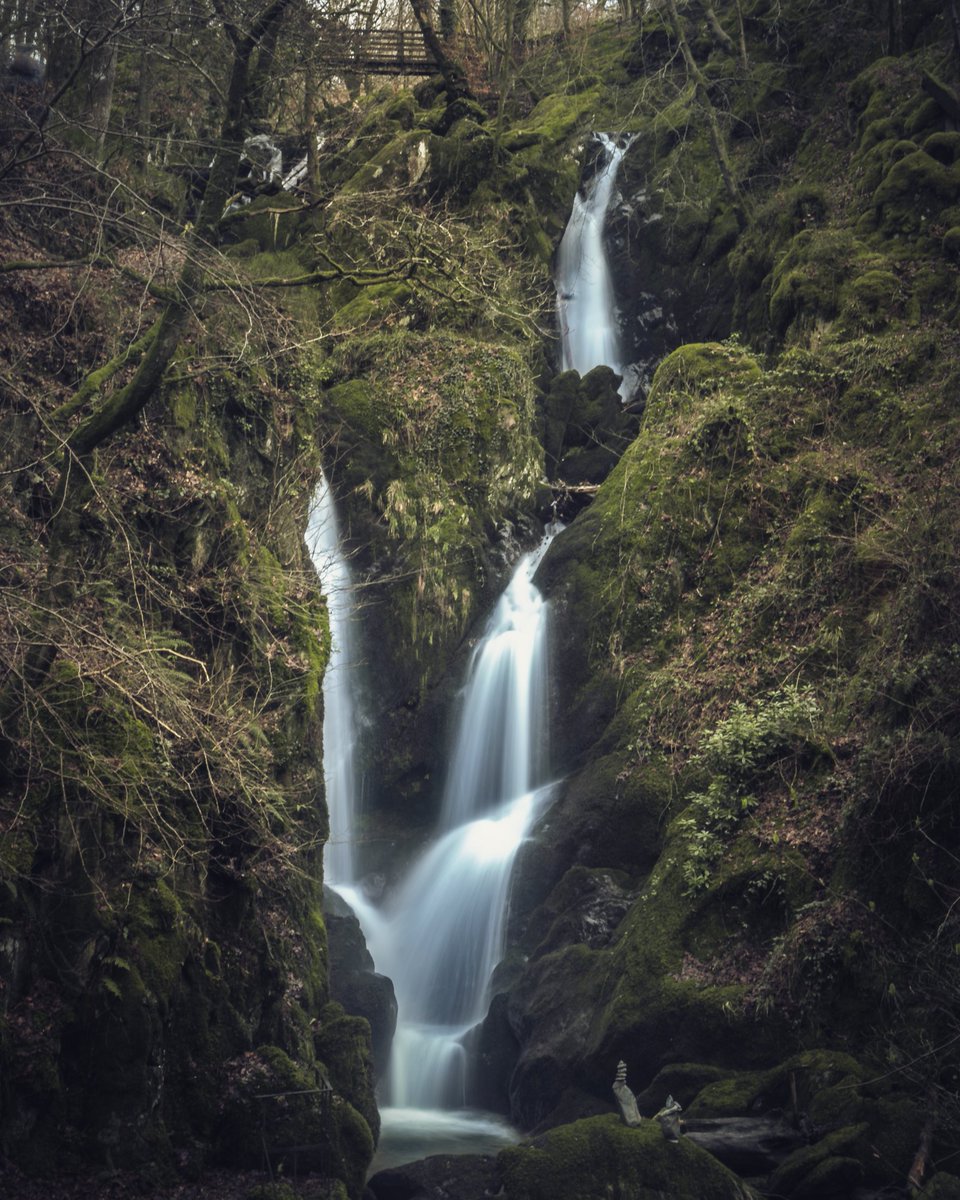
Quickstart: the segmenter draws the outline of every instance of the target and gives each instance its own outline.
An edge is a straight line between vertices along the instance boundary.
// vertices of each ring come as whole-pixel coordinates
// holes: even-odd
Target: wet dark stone
[[[374,971],[374,962],[368,950],[359,922],[347,903],[334,890],[324,887],[324,912],[328,938],[330,989],[331,998],[342,1005],[349,1014],[366,1018],[370,1025],[374,1064],[377,1077],[381,1077],[387,1069],[397,1017],[397,1005],[392,980]]]
[[[788,1154],[807,1143],[804,1135],[781,1117],[684,1119],[683,1124],[686,1135],[698,1145],[711,1153],[732,1170],[744,1176],[756,1176],[768,1174],[776,1168]]]
[[[368,1190],[375,1200],[481,1200],[501,1194],[502,1186],[496,1158],[491,1156],[471,1155],[446,1156],[440,1155],[379,1172],[368,1181]]]

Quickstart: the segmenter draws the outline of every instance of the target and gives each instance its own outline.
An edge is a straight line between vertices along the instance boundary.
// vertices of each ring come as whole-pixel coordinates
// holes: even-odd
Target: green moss
[[[948,132],[940,132],[933,134],[924,140],[922,148],[925,154],[945,165],[950,166],[960,160],[960,131],[952,131]]]
[[[925,225],[934,220],[947,205],[955,201],[960,187],[960,168],[952,164],[948,167],[922,150],[908,155],[893,164],[872,198],[879,230],[889,237],[916,235],[924,230]]]
[[[738,1178],[687,1139],[672,1144],[665,1140],[657,1122],[633,1130],[622,1125],[616,1116],[591,1118],[555,1129],[529,1146],[512,1147],[501,1152],[498,1161],[508,1200],[595,1200],[598,1195],[623,1195],[638,1200],[657,1200],[667,1193],[673,1200],[746,1200],[752,1193]]]
[[[178,429],[189,430],[194,426],[197,415],[197,404],[195,391],[189,387],[176,389],[169,400],[171,416]]]
[[[739,1116],[750,1112],[754,1107],[754,1103],[763,1092],[767,1081],[766,1072],[738,1072],[718,1081],[709,1083],[699,1091],[687,1110],[689,1117],[726,1117]]]
[[[366,326],[380,325],[384,321],[394,319],[409,306],[415,295],[410,285],[402,282],[369,285],[360,289],[354,299],[338,308],[335,315],[333,328],[339,332],[346,331],[352,333]],[[410,321],[409,314],[404,320]]]
[[[960,259],[960,226],[952,226],[944,235],[941,243],[944,255],[955,260]]]
[[[867,271],[853,279],[843,291],[841,303],[844,311],[856,319],[867,328],[878,328],[885,324],[896,314],[898,307],[902,307],[903,287],[901,279],[891,271],[875,269]]]
[[[937,1171],[922,1190],[918,1194],[918,1200],[960,1200],[960,1178],[943,1171]]]
[[[755,358],[746,348],[733,342],[725,344],[717,343],[687,344],[677,349],[660,364],[655,375],[650,396],[650,404],[655,405],[661,398],[669,395],[700,396],[723,389],[741,387],[760,377],[760,368]]]
[[[915,107],[906,120],[904,130],[909,137],[915,138],[924,133],[943,124],[943,111],[933,99],[925,98]]]
[[[419,115],[419,108],[413,95],[409,92],[402,92],[384,109],[384,118],[389,121],[396,121],[405,131],[410,129]]]
[[[599,98],[599,87],[593,87],[585,90],[578,90],[570,94],[551,94],[539,101],[526,119],[522,128],[527,132],[534,132],[545,142],[555,146],[564,141],[579,130],[590,112],[597,106]]]
[[[833,1177],[835,1172],[846,1177],[846,1172],[853,1171],[852,1162],[856,1167],[854,1183],[858,1182],[862,1174],[862,1167],[857,1159],[852,1159],[846,1152],[855,1146],[869,1128],[864,1124],[847,1126],[821,1139],[811,1146],[794,1151],[774,1172],[770,1180],[771,1189],[781,1194],[806,1200],[814,1200],[825,1193],[813,1189],[823,1185],[826,1179]]]
[[[314,1040],[318,1057],[325,1065],[333,1084],[361,1114],[374,1140],[379,1136],[380,1120],[372,1084],[373,1076],[372,1055],[369,1023],[363,1018],[347,1015],[338,1004],[329,1004],[322,1010]]]
[[[447,333],[426,335],[402,331],[347,341],[333,360],[330,431],[339,443],[341,465],[338,485],[351,499],[355,518],[376,540],[390,540],[411,569],[392,595],[403,620],[384,633],[390,639],[408,638],[426,660],[441,652],[446,637],[458,636],[481,594],[480,547],[485,531],[532,498],[542,471],[534,439],[533,378],[523,355],[511,347]]]
[[[364,155],[358,162],[358,169],[340,185],[339,192],[342,197],[358,197],[373,191],[387,191],[392,188],[408,186],[419,182],[426,167],[442,144],[440,140],[418,129],[406,129],[396,134],[371,156]]]
[[[262,252],[269,254],[291,248],[299,234],[302,217],[302,205],[299,199],[291,194],[282,192],[275,195],[257,197],[248,205],[231,215],[231,223],[237,230],[237,236],[242,241],[256,240]]]
[[[301,1200],[301,1193],[290,1184],[280,1181],[255,1185],[246,1192],[244,1200]]]
[[[861,153],[865,152],[885,143],[897,143],[901,131],[898,122],[888,118],[884,118],[869,123],[862,131],[859,146]]]
[[[469,118],[463,117],[453,128],[446,137],[435,142],[432,147],[430,175],[432,195],[436,198],[447,197],[455,203],[464,204],[489,176],[495,165],[495,141],[487,130]]]

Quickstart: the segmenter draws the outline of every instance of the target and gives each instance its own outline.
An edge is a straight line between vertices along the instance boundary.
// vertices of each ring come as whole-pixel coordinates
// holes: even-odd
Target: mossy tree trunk
[[[461,98],[472,99],[472,93],[469,87],[464,70],[454,57],[434,26],[428,0],[410,0],[411,7],[428,51],[434,58],[445,83],[448,102]]]
[[[710,0],[701,0],[702,7],[712,36],[720,47],[731,54],[736,52],[734,41],[723,27]]]

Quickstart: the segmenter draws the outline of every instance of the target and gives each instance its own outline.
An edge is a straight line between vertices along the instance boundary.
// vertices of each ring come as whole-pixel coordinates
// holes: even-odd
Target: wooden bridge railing
[[[390,74],[429,75],[437,70],[437,64],[427,49],[419,30],[377,29],[367,31],[342,29],[330,32],[323,40],[318,55],[320,65],[367,74]]]

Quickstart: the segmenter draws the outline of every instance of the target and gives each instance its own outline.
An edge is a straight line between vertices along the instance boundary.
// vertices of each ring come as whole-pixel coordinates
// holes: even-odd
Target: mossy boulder
[[[667,1142],[657,1122],[629,1129],[615,1116],[599,1116],[557,1128],[531,1144],[503,1150],[497,1160],[508,1200],[594,1200],[601,1195],[629,1196],[633,1200],[728,1200],[750,1200],[756,1193],[710,1155],[685,1139],[677,1143]]]
[[[904,289],[901,279],[890,270],[873,269],[856,276],[843,290],[841,301],[842,311],[853,320],[859,322],[862,327],[876,329],[889,322],[903,311]]]
[[[770,1189],[792,1200],[814,1200],[848,1196],[863,1178],[863,1169],[859,1159],[849,1153],[867,1131],[867,1126],[862,1124],[849,1126],[836,1131],[812,1145],[793,1152],[772,1175],[769,1183]]]
[[[460,121],[468,120],[475,125],[484,125],[488,119],[488,115],[485,109],[478,103],[470,98],[458,97],[447,105],[440,120],[434,131],[441,136],[446,136]]]
[[[373,1155],[374,1142],[369,1126],[348,1101],[332,1091],[324,1073],[312,1073],[297,1065],[279,1047],[265,1046],[230,1063],[225,1081],[219,1131],[219,1157],[233,1165],[259,1166],[266,1148],[273,1169],[292,1170],[295,1161],[299,1169],[337,1177],[345,1182],[351,1200],[359,1200],[367,1166]]]
[[[831,1123],[836,1124],[841,1115],[846,1116],[845,1125],[851,1124],[860,1111],[859,1086],[867,1073],[851,1056],[838,1051],[809,1049],[768,1070],[731,1072],[702,1088],[688,1106],[690,1117],[725,1117],[797,1107],[805,1112],[831,1113]]]
[[[960,131],[936,132],[924,140],[922,148],[927,155],[945,165],[950,166],[960,160]]]
[[[463,116],[449,131],[445,137],[431,141],[430,190],[431,198],[437,200],[445,198],[456,204],[464,204],[491,173],[494,166],[496,150],[494,139],[484,127],[472,118]]]
[[[575,485],[600,483],[609,473],[631,438],[636,422],[623,408],[618,389],[620,380],[608,366],[598,366],[581,378],[575,371],[564,372],[554,378],[541,402],[543,438],[548,479]],[[560,513],[564,520],[573,515],[574,507]]]
[[[397,133],[373,155],[362,159],[356,171],[341,184],[340,192],[344,197],[361,196],[371,191],[388,191],[394,188],[412,186],[419,183],[433,160],[433,153],[437,140],[431,135],[415,128],[407,128]]]
[[[960,1178],[947,1172],[937,1171],[918,1194],[918,1200],[960,1200]]]
[[[941,212],[960,198],[960,169],[953,160],[948,166],[922,149],[895,162],[874,194],[872,201],[878,229],[888,237],[916,236],[938,217]]]

